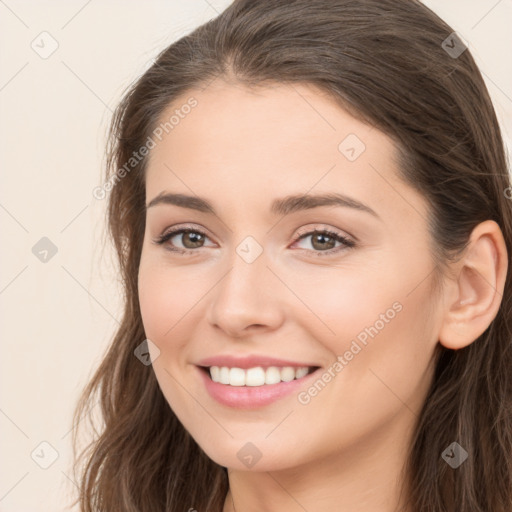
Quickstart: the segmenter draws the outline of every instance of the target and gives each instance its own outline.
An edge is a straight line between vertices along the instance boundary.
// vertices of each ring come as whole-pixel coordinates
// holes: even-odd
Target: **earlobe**
[[[439,335],[439,341],[444,347],[455,350],[461,349],[475,341],[489,326],[496,316],[501,304],[508,264],[508,258],[506,246],[500,227],[496,222],[489,220],[481,223],[473,229],[468,245],[463,256],[454,266],[456,276],[453,281],[446,285],[445,296],[445,308],[443,320]]]

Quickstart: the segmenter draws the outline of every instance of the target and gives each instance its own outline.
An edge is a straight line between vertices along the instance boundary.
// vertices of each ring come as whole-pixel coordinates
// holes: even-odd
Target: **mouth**
[[[260,366],[244,369],[236,367],[202,366],[197,367],[206,374],[211,381],[221,384],[237,387],[255,387],[278,384],[284,382],[290,382],[294,380],[301,380],[319,369],[319,366],[301,367],[294,367],[288,366],[280,367],[274,366],[264,367]]]

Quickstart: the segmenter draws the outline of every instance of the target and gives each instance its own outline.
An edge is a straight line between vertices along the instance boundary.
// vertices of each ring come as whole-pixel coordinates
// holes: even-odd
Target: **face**
[[[202,91],[196,89],[176,100],[162,118],[165,122],[193,96],[197,104],[184,115],[151,151],[146,177],[146,228],[139,273],[140,304],[146,337],[151,341],[154,372],[167,402],[187,430],[210,458],[224,467],[250,469],[249,456],[256,457],[255,471],[291,468],[340,453],[347,460],[359,445],[368,448],[384,439],[402,442],[416,420],[432,377],[432,358],[441,314],[431,289],[434,267],[427,228],[427,206],[424,198],[398,178],[393,142],[380,131],[358,121],[316,89],[306,85],[267,87],[253,90],[218,81]],[[201,366],[225,366],[214,375],[230,383],[214,382]],[[308,375],[282,370],[284,366],[318,368]],[[192,197],[189,201],[173,199],[172,194]],[[271,381],[276,375],[285,381],[260,385]],[[204,361],[217,356],[221,361]]]

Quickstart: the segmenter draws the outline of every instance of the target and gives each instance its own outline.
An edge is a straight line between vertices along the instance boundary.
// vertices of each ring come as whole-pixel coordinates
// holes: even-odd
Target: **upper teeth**
[[[265,369],[261,367],[256,367],[247,369],[212,366],[210,369],[210,375],[213,381],[233,386],[261,386],[265,384],[275,384],[283,381],[288,382],[303,377],[308,374],[309,367],[284,367],[280,368],[276,367],[269,367]]]

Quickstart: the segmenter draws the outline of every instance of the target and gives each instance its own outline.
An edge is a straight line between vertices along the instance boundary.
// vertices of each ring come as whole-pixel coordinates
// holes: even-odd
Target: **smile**
[[[259,366],[251,368],[245,369],[235,367],[217,366],[213,366],[209,368],[210,377],[213,381],[221,384],[239,387],[242,386],[251,386],[255,387],[259,386],[276,384],[282,382],[289,382],[295,379],[299,379],[314,371],[315,367],[300,367],[296,368],[291,366],[281,367],[272,366],[267,368]]]
[[[236,367],[220,367],[216,366],[208,367],[197,366],[198,371],[209,395],[219,403],[230,408],[245,409],[256,409],[270,404],[295,393],[299,393],[317,373],[320,367],[256,367],[244,369]]]

